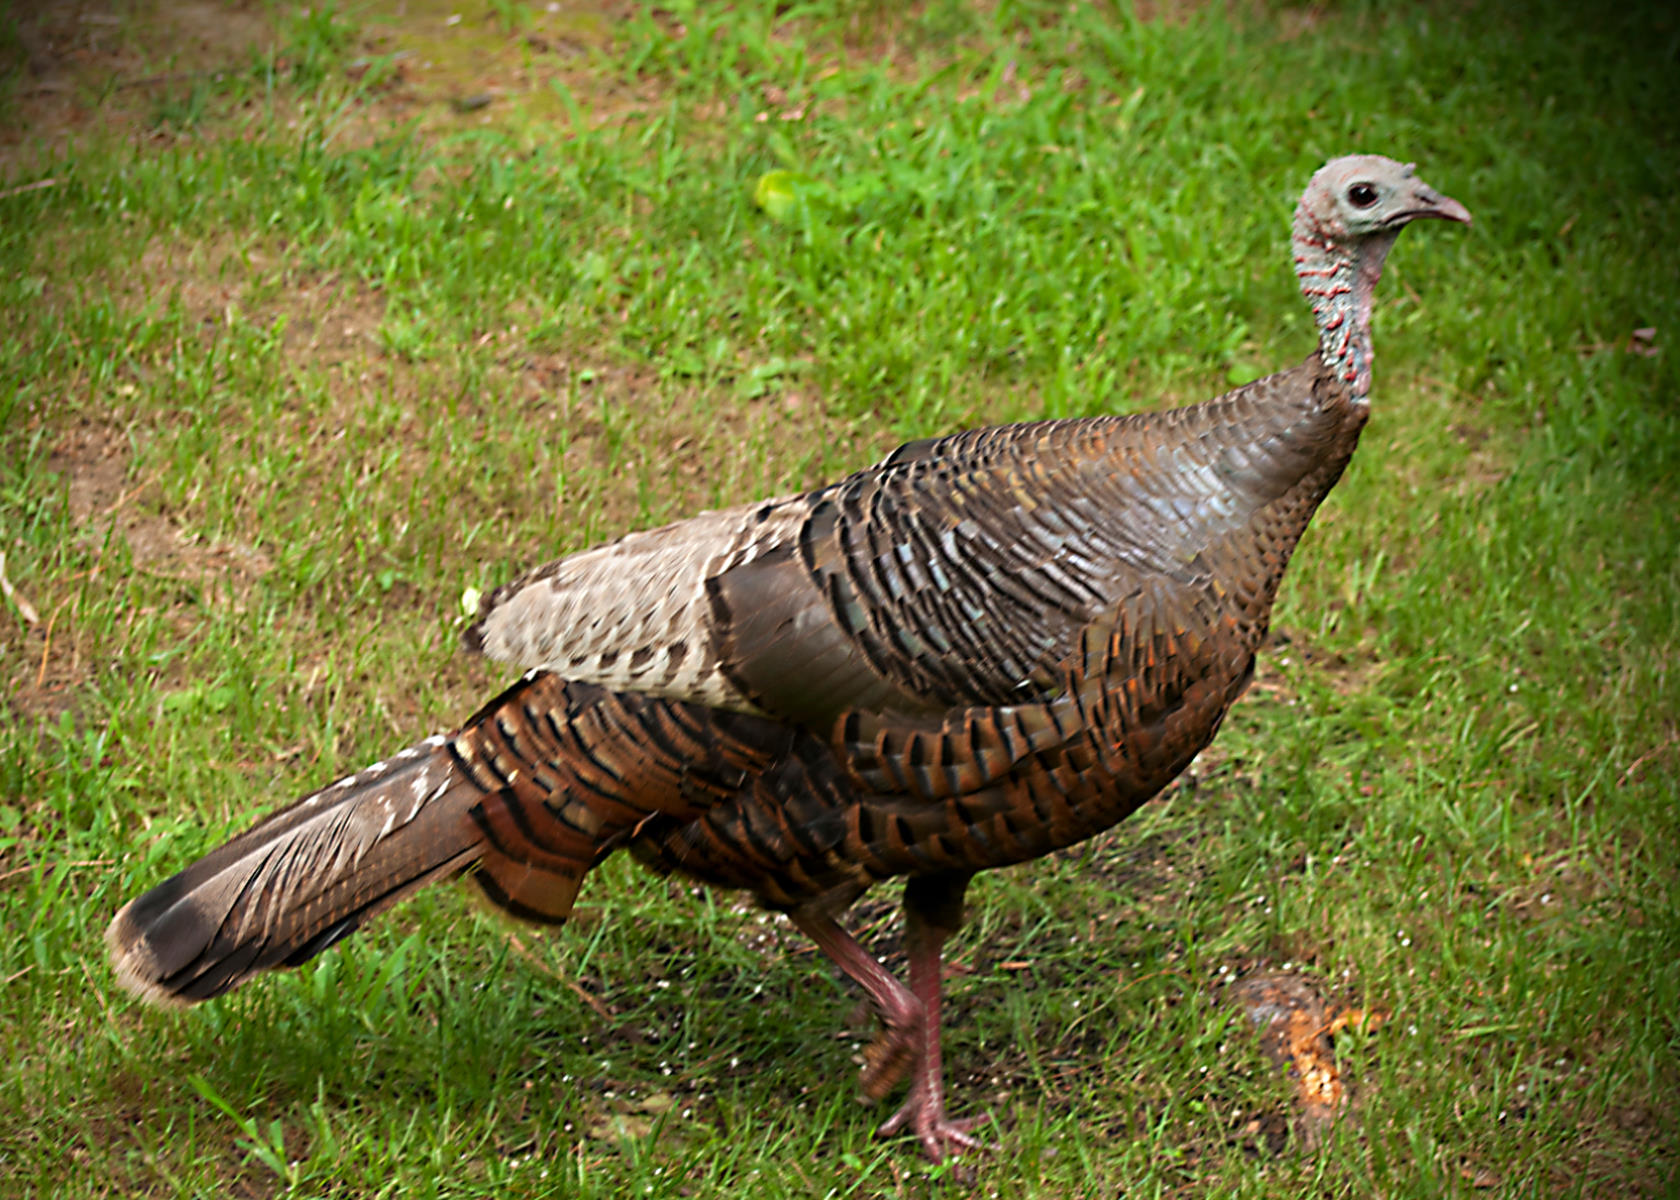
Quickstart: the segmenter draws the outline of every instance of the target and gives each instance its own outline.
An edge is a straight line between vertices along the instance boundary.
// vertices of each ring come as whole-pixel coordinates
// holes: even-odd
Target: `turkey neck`
[[[1294,258],[1303,293],[1312,307],[1320,333],[1320,355],[1324,370],[1347,386],[1351,405],[1360,410],[1367,409],[1373,353],[1369,335],[1374,291],[1387,255],[1399,233],[1398,229],[1353,240],[1341,239],[1314,216],[1302,202],[1295,211],[1293,226]]]

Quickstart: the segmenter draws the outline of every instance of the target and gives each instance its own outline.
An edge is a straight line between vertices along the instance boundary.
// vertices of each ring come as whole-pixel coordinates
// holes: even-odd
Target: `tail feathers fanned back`
[[[483,854],[483,835],[470,813],[484,792],[458,769],[445,738],[432,738],[300,800],[126,905],[107,928],[106,939],[120,982],[141,997],[160,1003],[188,1003],[219,995],[263,970],[303,963],[425,883],[470,868]]]

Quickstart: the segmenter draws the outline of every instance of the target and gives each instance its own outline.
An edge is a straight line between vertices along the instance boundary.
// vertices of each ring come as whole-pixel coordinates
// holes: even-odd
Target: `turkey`
[[[548,564],[484,598],[467,647],[529,671],[453,733],[429,738],[292,804],[123,907],[106,934],[118,979],[148,1001],[196,1002],[221,994],[268,968],[300,965],[430,880],[466,874],[507,913],[536,923],[564,923],[587,871],[621,848],[655,870],[750,893],[805,932],[871,999],[883,1027],[864,1055],[862,1093],[879,1100],[908,1077],[907,1097],[880,1132],[910,1131],[935,1161],[974,1146],[973,1120],[950,1119],[944,1105],[940,1044],[941,948],[962,923],[965,890],[975,872],[1031,860],[1106,830],[1160,791],[1208,744],[1249,680],[1279,585],[1298,539],[1348,463],[1368,414],[1371,296],[1400,229],[1423,217],[1470,223],[1467,209],[1385,157],[1336,158],[1314,174],[1293,215],[1294,266],[1319,327],[1319,348],[1300,364],[1198,405],[1165,412],[1002,425],[904,445],[877,464],[822,489],[703,514]],[[840,915],[875,882],[903,876],[907,982],[887,970],[839,924]]]

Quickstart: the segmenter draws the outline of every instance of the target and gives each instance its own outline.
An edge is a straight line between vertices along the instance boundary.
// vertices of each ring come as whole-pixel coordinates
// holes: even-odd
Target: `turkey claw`
[[[967,1151],[986,1151],[990,1148],[970,1134],[990,1118],[985,1114],[957,1120],[949,1119],[942,1110],[920,1103],[913,1097],[877,1129],[876,1136],[884,1138],[894,1136],[907,1128],[915,1134],[929,1160],[937,1164],[949,1158],[957,1158]]]

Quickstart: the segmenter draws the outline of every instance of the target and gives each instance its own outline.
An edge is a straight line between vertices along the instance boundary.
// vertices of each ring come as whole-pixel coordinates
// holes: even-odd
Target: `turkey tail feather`
[[[221,994],[268,968],[301,964],[426,883],[471,867],[484,853],[484,835],[470,812],[485,796],[480,786],[460,770],[448,741],[436,736],[294,803],[126,905],[111,922],[105,937],[120,981],[133,992],[151,1001],[189,1003]]]
[[[568,919],[581,881],[592,866],[650,822],[682,822],[734,792],[765,754],[763,722],[573,683],[539,672],[510,687],[450,737],[433,737],[286,807],[122,908],[105,934],[119,980],[130,990],[154,1002],[193,1002],[219,995],[264,970],[301,964],[434,879],[469,871],[488,899],[518,919],[556,925]]]

